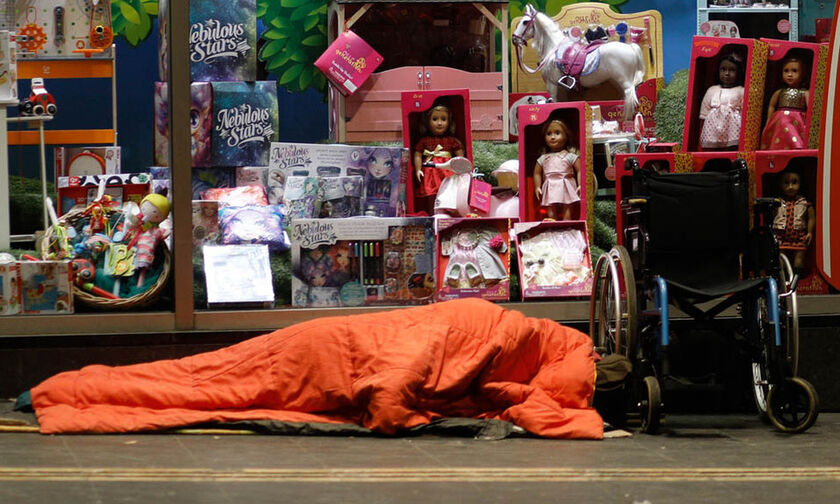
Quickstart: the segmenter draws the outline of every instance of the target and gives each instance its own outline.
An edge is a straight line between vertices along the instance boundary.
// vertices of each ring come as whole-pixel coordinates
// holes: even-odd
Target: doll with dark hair
[[[579,152],[574,143],[572,131],[566,123],[555,116],[551,116],[543,125],[542,130],[544,146],[534,168],[534,176],[535,194],[541,205],[546,211],[548,218],[557,220],[562,214],[562,220],[572,220],[572,205],[580,200],[580,188],[579,183],[580,169]]]
[[[701,150],[733,150],[737,148],[740,139],[744,93],[744,76],[745,72],[743,58],[734,51],[721,56],[718,62],[717,75],[717,84],[711,86],[706,92],[702,101],[699,116],[701,120],[700,145]]]
[[[805,66],[802,59],[794,57],[788,57],[783,60],[781,74],[783,86],[775,91],[771,97],[767,111],[768,120],[761,137],[761,149],[803,149],[807,147],[807,142],[805,136],[807,132],[807,126],[805,118],[809,97],[809,89],[802,87],[805,75]]]
[[[456,127],[450,108],[441,100],[436,100],[432,107],[423,113],[423,118],[420,130],[422,137],[414,146],[413,163],[417,184],[414,194],[415,198],[422,198],[426,202],[417,206],[421,209],[425,209],[431,214],[433,210],[433,203],[442,182],[447,176],[453,175],[453,172],[439,165],[445,164],[454,157],[464,157],[464,147],[460,140],[454,135]]]
[[[801,192],[801,174],[796,170],[785,170],[779,176],[779,188],[782,200],[782,204],[777,210],[773,223],[773,229],[781,250],[793,259],[792,263],[795,272],[802,273],[805,269],[806,252],[813,240],[816,223],[815,211],[812,205]]]

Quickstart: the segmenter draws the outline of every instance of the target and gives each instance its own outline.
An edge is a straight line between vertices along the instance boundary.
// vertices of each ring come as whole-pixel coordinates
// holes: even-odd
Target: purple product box
[[[192,82],[245,81],[256,81],[257,26],[256,19],[256,0],[189,0],[190,16],[190,73]]]

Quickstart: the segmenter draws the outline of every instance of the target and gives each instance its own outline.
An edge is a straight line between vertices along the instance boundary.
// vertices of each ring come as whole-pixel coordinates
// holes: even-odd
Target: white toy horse
[[[522,18],[513,32],[512,39],[515,46],[520,67],[528,73],[535,73],[540,70],[548,91],[555,101],[564,101],[567,90],[574,88],[578,84],[583,87],[593,87],[607,81],[613,81],[624,92],[625,120],[633,120],[638,103],[635,87],[643,81],[645,72],[645,62],[641,48],[638,44],[615,41],[600,43],[590,48],[583,49],[579,37],[571,36],[568,30],[561,30],[549,16],[536,10],[532,5],[527,5]],[[532,46],[539,54],[540,60],[536,69],[529,68],[522,60],[522,49],[526,42],[533,39]],[[570,66],[575,68],[570,71]]]

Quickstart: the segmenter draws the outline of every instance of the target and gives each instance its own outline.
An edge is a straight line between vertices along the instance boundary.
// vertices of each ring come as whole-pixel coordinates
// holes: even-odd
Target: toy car
[[[53,97],[45,88],[43,78],[37,77],[31,79],[31,92],[29,97],[21,101],[19,105],[19,111],[21,115],[32,116],[51,115],[55,115],[57,111],[57,106]]]

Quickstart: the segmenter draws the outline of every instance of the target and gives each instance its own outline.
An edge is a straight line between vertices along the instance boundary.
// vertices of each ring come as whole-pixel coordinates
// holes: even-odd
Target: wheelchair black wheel
[[[809,382],[799,377],[790,377],[771,388],[767,399],[768,405],[767,414],[772,424],[782,432],[791,433],[801,433],[808,429],[816,422],[818,415],[818,399],[816,391]]]
[[[798,304],[796,291],[790,291],[790,283],[793,277],[793,270],[789,260],[784,254],[780,254],[780,271],[778,288],[780,293],[785,295],[780,301],[780,319],[785,356],[792,377],[798,376],[799,340],[799,329]]]
[[[644,377],[640,392],[641,396],[638,405],[641,423],[641,431],[650,434],[656,434],[659,430],[662,413],[661,389],[657,377],[648,375]]]
[[[637,322],[636,303],[636,288],[631,259],[623,246],[617,246],[599,258],[594,271],[594,281],[590,302],[590,335],[598,351],[605,354],[616,353],[630,357],[636,341]]]

